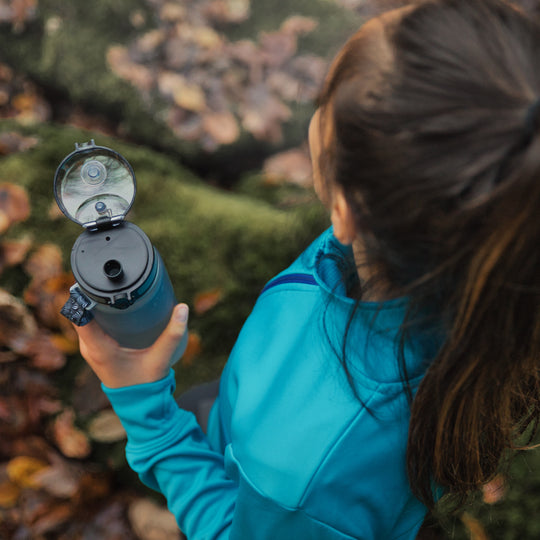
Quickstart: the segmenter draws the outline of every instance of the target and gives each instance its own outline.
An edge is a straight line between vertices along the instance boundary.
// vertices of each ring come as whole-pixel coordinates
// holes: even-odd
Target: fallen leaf
[[[20,487],[36,488],[39,487],[34,478],[34,475],[48,466],[48,464],[42,460],[27,456],[17,456],[10,460],[7,465],[7,474],[9,479],[14,483]]]
[[[176,87],[173,94],[174,103],[186,110],[196,112],[202,112],[206,106],[205,95],[201,87],[196,84],[185,81]]]
[[[285,20],[281,25],[280,30],[286,33],[297,35],[303,35],[312,32],[318,25],[318,21],[312,18],[304,16],[296,15],[292,15]]]
[[[46,491],[55,497],[62,498],[70,498],[74,496],[79,488],[79,484],[82,473],[81,468],[68,463],[66,460],[56,457],[54,463],[36,472],[32,478],[36,486]]]
[[[0,243],[0,271],[5,267],[15,266],[21,264],[25,259],[28,252],[32,246],[32,241],[29,235],[27,235],[17,240],[5,240]]]
[[[236,141],[240,135],[240,130],[237,122],[233,114],[227,110],[223,112],[211,112],[203,115],[202,126],[205,132],[219,145],[230,144]]]
[[[312,185],[312,170],[311,161],[306,151],[302,149],[293,149],[273,155],[265,161],[263,167],[265,182],[271,184],[291,183],[306,187]]]
[[[146,20],[145,13],[141,10],[138,9],[130,13],[129,19],[131,24],[136,28],[140,28],[145,25]]]
[[[9,480],[4,481],[0,482],[0,508],[8,509],[12,508],[16,505],[21,491],[20,487],[16,484]]]
[[[115,412],[111,409],[109,409],[101,412],[93,418],[88,427],[88,433],[91,438],[97,442],[108,443],[117,442],[126,439],[126,432]]]
[[[30,214],[30,205],[27,192],[23,187],[10,183],[2,183],[0,186],[0,213],[7,217],[9,226],[14,223],[26,220]],[[6,231],[5,222],[0,232]]]
[[[37,325],[32,315],[23,303],[19,300],[0,288],[0,344],[7,347],[16,353],[24,354],[37,333]]]
[[[172,23],[178,22],[183,20],[186,16],[186,8],[174,2],[167,2],[161,6],[160,13],[159,15],[161,20],[165,22]]]
[[[218,24],[229,23],[239,23],[243,22],[249,18],[251,10],[249,0],[213,0],[204,7],[204,14],[211,21]]]
[[[111,406],[109,402],[101,388],[101,382],[89,366],[85,363],[77,375],[74,382],[74,389],[71,400],[74,408],[80,416],[85,417],[96,413],[108,406]]]
[[[166,37],[165,32],[161,29],[153,29],[139,37],[137,41],[137,48],[138,52],[141,52],[146,54],[155,52],[158,47],[165,41]]]
[[[0,22],[11,22],[13,31],[17,33],[22,31],[25,27],[25,23],[35,18],[37,5],[37,0],[11,0],[0,12]]]
[[[222,299],[223,295],[223,290],[220,288],[216,288],[206,291],[200,293],[195,296],[193,304],[194,308],[196,314],[200,315],[208,311],[216,305]]]
[[[64,217],[64,215],[56,202],[57,201],[53,201],[49,207],[49,209],[47,215],[50,220],[55,221],[59,219]]]
[[[187,366],[192,365],[194,359],[201,353],[202,349],[202,342],[200,336],[196,332],[190,331],[188,335],[188,341],[186,349],[181,359],[182,365]]]
[[[127,80],[139,89],[147,92],[153,87],[154,81],[154,77],[149,69],[132,61],[129,55],[129,51],[125,46],[116,45],[109,48],[106,55],[107,62],[112,71],[120,78]]]
[[[41,329],[33,338],[26,348],[25,353],[30,357],[32,365],[39,369],[47,371],[55,371],[64,367],[66,362],[66,357],[56,346],[52,340],[50,335]]]
[[[55,441],[63,455],[72,458],[87,458],[91,451],[90,443],[86,435],[74,425],[75,415],[73,409],[67,408],[55,418],[52,425],[53,435]]]
[[[203,26],[194,34],[194,41],[196,44],[204,49],[216,49],[222,45],[223,41],[219,34],[211,28]]]
[[[277,32],[262,33],[260,38],[261,56],[267,65],[275,68],[281,66],[295,54],[297,49],[297,37],[293,34],[279,31]]]
[[[52,533],[69,520],[73,518],[73,509],[69,503],[57,503],[55,504],[51,504],[44,515],[42,515],[32,523],[32,531],[37,537],[48,533]]]
[[[137,536],[142,540],[160,540],[181,539],[181,534],[172,513],[165,508],[159,506],[149,499],[138,499],[130,504],[128,512],[130,522]]]
[[[26,91],[13,96],[11,100],[11,104],[15,111],[15,115],[18,121],[24,123],[32,123],[47,122],[51,116],[51,108],[47,102],[39,95],[33,87],[31,87],[26,89]]]
[[[60,313],[61,308],[69,298],[69,289],[73,282],[73,278],[71,274],[63,272],[45,279],[34,278],[25,290],[23,295],[24,301],[35,309],[38,320],[49,328],[55,329],[62,325],[63,318]],[[45,275],[45,269],[43,269],[43,275]]]
[[[499,474],[492,480],[486,484],[482,487],[483,501],[487,504],[495,504],[503,499],[506,493],[506,480],[504,476]]]
[[[104,500],[106,497],[110,496],[112,487],[109,473],[92,472],[87,470],[81,477],[80,479],[78,491],[75,499],[78,505],[83,506],[94,501]]]
[[[79,344],[76,332],[75,332],[71,326],[67,328],[73,331],[69,335],[63,334],[53,334],[48,337],[56,349],[62,353],[68,355],[72,355],[77,353],[79,349]]]
[[[36,146],[39,141],[39,139],[35,137],[26,137],[17,132],[5,132],[0,134],[0,155],[6,155],[26,151]]]
[[[467,512],[464,512],[461,517],[461,519],[464,524],[470,535],[470,540],[490,540],[486,533],[482,524],[479,520]]]
[[[39,247],[28,259],[24,267],[25,270],[32,278],[38,282],[44,282],[49,279],[57,276],[62,273],[62,253],[60,248],[54,244],[47,243]]]
[[[277,98],[271,94],[265,86],[261,84],[251,88],[247,92],[247,98],[246,103],[240,106],[240,111],[243,127],[254,136],[257,140],[266,140],[275,144],[281,142],[282,138],[282,123],[290,118],[291,114],[291,110],[282,102]]]

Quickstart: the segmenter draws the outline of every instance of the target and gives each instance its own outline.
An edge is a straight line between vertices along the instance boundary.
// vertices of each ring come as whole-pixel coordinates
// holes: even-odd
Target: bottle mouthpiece
[[[103,270],[105,274],[110,280],[115,281],[119,281],[123,276],[123,270],[122,266],[120,262],[114,259],[109,259],[104,265]]]

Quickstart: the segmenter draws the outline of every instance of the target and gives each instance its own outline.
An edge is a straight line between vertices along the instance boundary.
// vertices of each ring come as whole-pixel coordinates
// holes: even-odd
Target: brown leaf
[[[6,155],[19,152],[23,152],[34,147],[40,141],[35,137],[26,137],[16,132],[5,132],[0,134],[0,155]]]
[[[39,487],[34,478],[34,475],[48,466],[48,464],[42,460],[27,456],[17,456],[10,460],[7,465],[7,475],[12,482],[21,487],[26,487],[35,489]]]
[[[43,489],[52,495],[59,498],[70,498],[74,496],[79,488],[79,484],[82,473],[81,468],[71,464],[66,460],[56,456],[53,464],[46,467],[36,472],[32,478],[36,486]]]
[[[311,161],[306,151],[302,149],[292,149],[272,156],[265,161],[263,168],[266,183],[272,184],[291,183],[307,187],[312,185],[312,170]]]
[[[107,473],[94,473],[87,470],[80,478],[79,487],[75,500],[79,506],[83,506],[93,501],[99,501],[110,495],[112,487],[110,475]]]
[[[154,29],[147,32],[138,38],[137,43],[137,51],[146,54],[154,52],[165,40],[166,36],[165,32],[161,29]]]
[[[181,139],[189,141],[198,140],[203,134],[202,119],[201,115],[187,112],[177,107],[173,107],[169,111],[167,119],[167,123],[175,134],[177,136]]]
[[[33,279],[25,291],[23,297],[27,304],[35,308],[38,320],[44,324],[49,328],[54,329],[61,327],[64,319],[60,314],[60,310],[69,297],[69,289],[73,282],[73,277],[67,273],[61,273],[43,280],[38,277]],[[44,269],[44,276],[46,270]]]
[[[141,90],[147,92],[153,87],[154,81],[154,77],[149,69],[132,61],[130,58],[128,49],[124,46],[116,45],[110,47],[107,51],[107,62],[112,71],[120,78],[128,81]]]
[[[313,101],[317,95],[327,70],[327,62],[322,58],[312,55],[302,55],[294,58],[288,63],[287,72],[299,82],[298,93],[296,97],[297,102],[304,103]]]
[[[92,439],[99,442],[108,443],[116,442],[126,439],[126,432],[115,412],[111,409],[108,409],[101,412],[93,418],[88,427],[88,433]]]
[[[77,353],[79,349],[79,345],[77,335],[71,326],[67,328],[71,330],[71,332],[69,335],[63,334],[53,334],[48,337],[56,349],[62,353],[68,355],[72,355]]]
[[[267,88],[263,85],[258,85],[248,90],[246,103],[240,107],[240,112],[242,119],[242,126],[248,131],[258,140],[264,140],[274,143],[279,143],[282,139],[282,131],[281,124],[290,118],[291,114],[291,110],[275,96],[271,95]]]
[[[19,32],[24,29],[25,23],[33,19],[36,14],[37,0],[11,0],[0,13],[0,22],[10,22],[14,32]]]
[[[0,344],[7,347],[16,353],[24,354],[37,333],[37,326],[35,320],[22,302],[2,289],[0,289]]]
[[[3,227],[0,229],[0,233],[4,232],[11,224],[26,220],[30,214],[30,205],[27,192],[23,187],[10,183],[2,183],[0,186],[0,213],[7,217],[7,228],[4,217]]]
[[[282,31],[277,32],[261,33],[260,42],[261,49],[260,53],[265,62],[268,66],[276,68],[282,65],[296,53],[297,47],[297,39],[295,35],[291,33],[286,33]]]
[[[202,126],[206,133],[216,142],[220,145],[225,144],[230,144],[236,141],[241,133],[237,122],[232,113],[228,111],[223,112],[211,112],[203,115]]]
[[[17,240],[4,240],[0,245],[0,270],[4,267],[8,267],[15,266],[23,262],[28,252],[32,246],[32,239],[27,235]]]
[[[25,352],[31,359],[32,365],[39,369],[47,371],[55,371],[64,367],[66,362],[66,357],[56,346],[52,340],[50,335],[40,330],[28,345]]]
[[[108,400],[102,390],[100,381],[95,374],[85,362],[76,377],[72,396],[71,400],[72,404],[79,415],[86,416],[93,414],[110,405]]]
[[[486,484],[482,487],[483,501],[487,504],[494,504],[502,500],[506,493],[507,483],[505,478],[503,475],[499,474],[492,480]]]
[[[173,94],[174,103],[186,110],[196,112],[202,112],[206,105],[205,95],[201,87],[196,84],[185,81],[184,83],[178,85]]]
[[[193,305],[196,314],[200,315],[208,311],[212,308],[222,299],[223,295],[223,290],[220,288],[215,288],[200,293],[195,296]]]
[[[166,2],[161,8],[159,16],[162,21],[170,23],[174,23],[182,21],[186,16],[186,8],[174,2]]]
[[[48,214],[47,214],[49,219],[53,221],[55,221],[59,219],[64,217],[64,215],[56,202],[57,201],[53,201],[49,207]],[[71,124],[73,125],[72,121]]]
[[[19,486],[9,480],[5,480],[0,482],[0,508],[8,509],[16,506],[21,490]]]
[[[14,96],[11,100],[12,107],[14,108],[16,117],[19,122],[28,123],[34,123],[45,122],[49,120],[51,116],[51,107],[37,92],[34,87],[27,85],[25,91]]]
[[[292,34],[297,35],[303,35],[312,32],[318,25],[318,21],[312,18],[304,16],[297,15],[293,15],[288,18],[282,23],[280,28],[283,32]]]
[[[180,540],[181,534],[179,530],[174,517],[171,512],[155,503],[149,499],[137,499],[129,506],[129,519],[137,536],[142,540],[164,540],[175,539]]]
[[[87,458],[91,451],[90,443],[86,435],[74,425],[75,415],[73,409],[67,408],[59,415],[55,419],[52,426],[54,439],[60,450],[64,456],[72,458]]]
[[[287,101],[297,101],[301,91],[301,82],[296,78],[282,71],[272,71],[267,77],[266,82],[267,86],[278,96]]]
[[[470,535],[470,540],[490,540],[486,533],[482,524],[479,520],[471,515],[467,512],[464,512],[461,517],[461,519],[464,524]]]
[[[73,509],[69,503],[57,503],[55,504],[51,504],[45,513],[36,519],[32,524],[32,530],[35,535],[43,535],[47,533],[52,533],[69,520],[73,518]]]
[[[62,253],[59,247],[56,245],[48,243],[41,246],[30,256],[25,265],[25,271],[35,280],[42,283],[51,278],[56,277],[62,273]]]
[[[246,21],[250,15],[250,0],[213,0],[204,7],[204,15],[209,18],[210,21],[220,24],[227,23],[240,23]]]
[[[187,366],[192,365],[194,359],[201,353],[202,349],[202,342],[200,336],[196,332],[190,331],[188,337],[188,341],[186,349],[181,359],[182,365]]]

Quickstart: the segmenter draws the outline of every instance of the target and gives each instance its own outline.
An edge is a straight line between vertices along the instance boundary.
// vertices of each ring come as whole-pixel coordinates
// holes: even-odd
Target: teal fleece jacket
[[[118,389],[104,389],[128,433],[127,460],[145,484],[164,494],[179,526],[189,540],[338,540],[348,539],[379,540],[414,539],[425,515],[425,507],[412,495],[407,478],[405,456],[410,412],[396,358],[398,330],[408,304],[404,298],[383,302],[356,302],[346,296],[345,270],[353,263],[351,250],[340,244],[328,229],[288,268],[266,286],[241,332],[222,375],[219,396],[211,412],[206,436],[191,413],[179,409],[174,398],[174,373],[157,382]],[[432,344],[420,340],[406,344],[405,357],[410,386],[414,393],[425,369],[425,359],[431,356]],[[345,352],[357,397],[340,362],[347,333]]]

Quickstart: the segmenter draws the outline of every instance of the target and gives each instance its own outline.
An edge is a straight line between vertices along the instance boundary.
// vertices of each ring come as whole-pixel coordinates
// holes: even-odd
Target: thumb
[[[152,352],[162,357],[171,358],[185,334],[186,333],[189,314],[189,307],[185,304],[178,304],[173,311],[169,323],[152,347]]]

